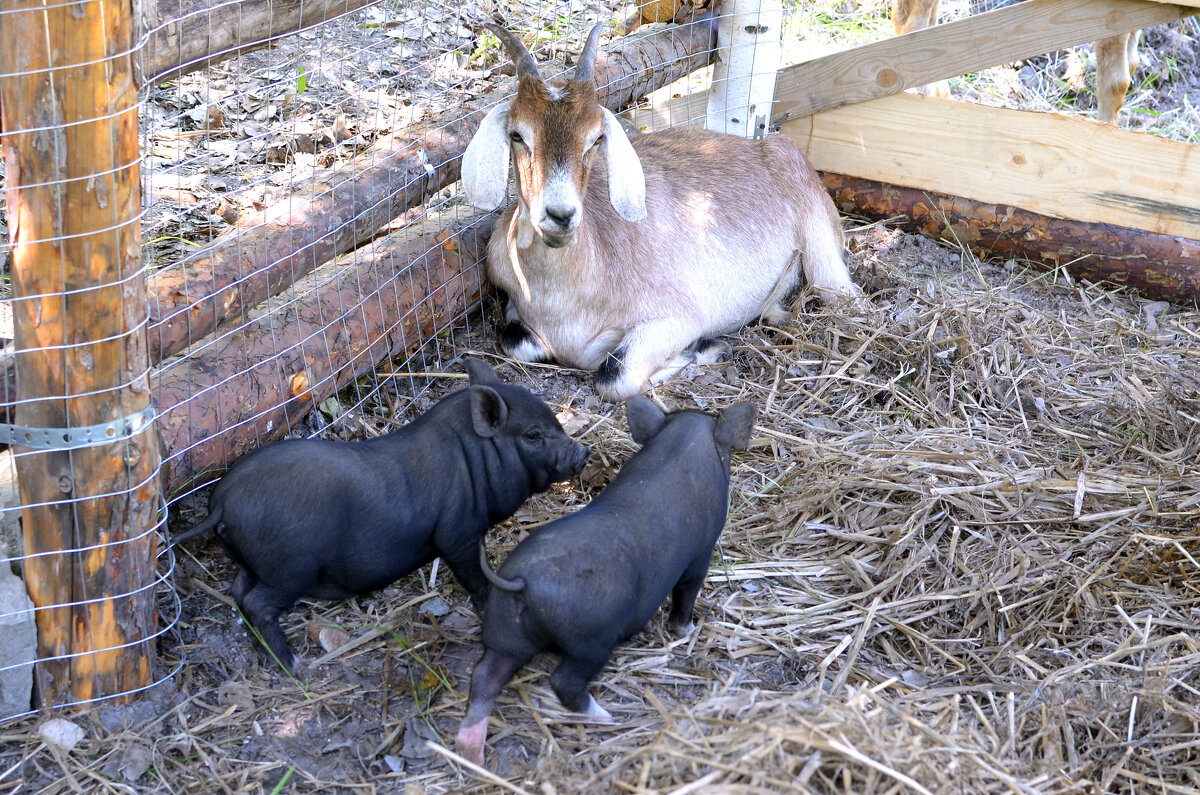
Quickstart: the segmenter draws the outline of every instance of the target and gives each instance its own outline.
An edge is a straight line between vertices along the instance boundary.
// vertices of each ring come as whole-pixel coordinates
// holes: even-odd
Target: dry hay
[[[581,726],[559,709],[545,679],[553,660],[541,657],[506,689],[491,722],[487,774],[464,767],[448,749],[465,707],[466,678],[477,653],[477,624],[459,587],[427,570],[372,598],[298,608],[289,618],[291,640],[310,661],[323,653],[308,635],[335,625],[352,638],[298,688],[253,655],[218,591],[230,576],[214,545],[183,554],[177,579],[185,610],[178,641],[163,650],[188,662],[148,715],[97,712],[79,717],[90,737],[72,752],[47,749],[23,723],[4,736],[0,791],[206,791],[359,792],[523,791],[532,793],[951,792],[1197,792],[1196,572],[1200,430],[1200,314],[1011,263],[983,263],[925,240],[875,226],[853,234],[858,278],[877,289],[863,313],[831,312],[810,301],[795,322],[781,329],[751,328],[736,336],[729,363],[690,371],[654,391],[664,406],[718,407],[751,399],[761,410],[753,448],[735,458],[729,522],[698,605],[698,630],[684,640],[666,637],[660,621],[620,649],[592,689],[621,723],[614,729]],[[595,454],[581,481],[535,499],[489,540],[497,558],[530,529],[587,501],[633,450],[620,411],[593,398],[589,379],[567,370],[505,364],[504,377],[534,385]],[[491,339],[477,329],[459,334],[453,356],[472,346],[491,351]],[[462,382],[439,378],[417,408]],[[409,368],[435,371],[446,364],[432,357]]]

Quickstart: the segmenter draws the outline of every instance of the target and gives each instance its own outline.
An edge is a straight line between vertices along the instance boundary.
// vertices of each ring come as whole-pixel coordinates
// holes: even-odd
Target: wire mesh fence
[[[6,486],[1,572],[26,575],[46,557],[75,567],[76,590],[27,601],[36,588],[12,579],[13,607],[0,607],[0,624],[21,623],[27,643],[0,663],[0,674],[25,683],[57,661],[73,683],[87,670],[80,660],[97,649],[48,648],[44,637],[63,609],[95,613],[95,604],[152,594],[157,612],[137,636],[97,648],[125,656],[131,646],[141,651],[146,676],[80,688],[68,696],[19,689],[1,717],[24,715],[36,706],[73,704],[141,691],[171,677],[183,662],[161,639],[170,636],[181,611],[170,585],[175,560],[156,543],[172,510],[195,499],[235,458],[275,438],[318,435],[346,439],[378,434],[412,417],[412,404],[483,329],[483,250],[495,216],[472,209],[457,192],[458,160],[481,117],[514,89],[506,56],[484,23],[500,22],[527,42],[548,78],[569,67],[592,25],[603,21],[612,39],[647,22],[674,20],[685,25],[639,40],[611,56],[599,82],[602,99],[642,130],[704,120],[703,98],[714,28],[709,9],[677,2],[653,12],[599,1],[546,4],[312,3],[296,15],[252,2],[165,2],[137,8],[132,18],[99,18],[98,41],[129,43],[63,63],[47,51],[41,71],[12,56],[0,72],[7,103],[19,78],[42,75],[47,90],[64,92],[71,68],[128,69],[138,88],[132,109],[116,110],[111,97],[77,125],[126,120],[109,138],[139,146],[139,157],[38,183],[17,180],[15,142],[22,135],[64,138],[59,119],[22,127],[5,113],[6,258],[17,283],[17,260],[26,255],[33,273],[48,261],[20,253],[39,241],[60,244],[69,231],[41,239],[16,235],[16,197],[41,186],[58,195],[69,180],[82,184],[140,168],[137,208],[131,216],[87,234],[137,233],[141,246],[115,279],[47,292],[6,283],[0,331],[6,336],[3,406],[10,424],[28,423],[27,407],[40,401],[60,407],[64,429],[80,423],[79,401],[121,390],[153,399],[152,419],[103,448],[112,461],[129,462],[128,438],[159,438],[163,459],[118,489],[102,482],[91,492],[72,490],[89,480],[79,453],[31,449],[14,438],[0,463],[0,484]],[[130,361],[119,382],[94,388],[71,384],[84,329],[107,311],[127,322],[118,331]],[[23,306],[116,290],[118,306],[71,305],[62,312],[63,343],[47,345],[12,340]],[[108,535],[79,530],[91,515],[72,507],[99,499],[123,501],[129,513],[151,516],[136,533]],[[77,583],[102,582],[104,568],[148,551],[160,560],[134,587],[96,595]],[[56,549],[40,550],[21,534],[39,508],[68,513],[59,523],[75,534]],[[46,477],[21,461],[54,455],[72,493],[38,500],[17,483]],[[66,388],[29,398],[30,371],[19,358],[57,359]],[[31,203],[34,213],[71,217],[72,206]],[[50,38],[76,35],[67,22],[46,22]],[[37,12],[33,6],[4,10],[4,25]],[[29,639],[30,617],[41,616],[41,646]],[[118,401],[113,423],[138,414]],[[66,145],[53,156],[64,163],[79,156]],[[42,578],[62,586],[62,567]],[[132,138],[128,113],[136,113],[138,134]]]
[[[0,64],[7,198],[9,339],[4,380],[6,468],[12,475],[6,501],[6,546],[0,621],[7,625],[0,660],[0,714],[21,714],[31,709],[34,684],[41,703],[65,705],[144,690],[169,673],[153,666],[153,648],[165,630],[155,614],[155,594],[170,577],[153,566],[158,534],[167,516],[159,490],[159,450],[155,440],[145,345],[144,271],[139,251],[141,207],[136,130],[138,105],[132,66],[135,44],[129,7],[11,3],[4,9],[0,26],[5,42]]]

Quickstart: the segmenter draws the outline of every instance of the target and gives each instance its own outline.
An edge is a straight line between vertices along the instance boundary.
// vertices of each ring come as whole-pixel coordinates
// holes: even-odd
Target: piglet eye
[[[526,438],[531,442],[540,442],[543,438],[543,434],[540,430],[531,430],[526,433]]]

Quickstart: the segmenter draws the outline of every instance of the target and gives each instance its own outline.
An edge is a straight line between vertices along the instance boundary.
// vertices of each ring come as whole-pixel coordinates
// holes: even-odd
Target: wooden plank
[[[1200,146],[1129,132],[1083,118],[1050,113],[1002,109],[911,94],[899,94],[828,111],[784,124],[781,131],[804,149],[817,169],[909,187],[927,189],[989,203],[1010,205],[1053,217],[1116,225],[1200,241]]]
[[[782,70],[778,76],[774,117],[796,118],[836,107],[892,94],[917,86],[1122,33],[1176,20],[1196,13],[1196,8],[1147,0],[1032,0],[812,60]]]

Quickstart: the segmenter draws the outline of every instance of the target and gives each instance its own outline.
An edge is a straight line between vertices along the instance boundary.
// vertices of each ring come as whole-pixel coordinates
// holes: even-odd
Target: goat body
[[[759,318],[778,320],[786,317],[799,284],[801,262],[808,280],[826,299],[859,294],[843,262],[843,237],[838,214],[810,163],[793,143],[777,136],[759,140],[694,129],[672,129],[636,136],[631,145],[612,114],[597,104],[590,72],[599,27],[595,28],[572,81],[543,82],[524,47],[500,30],[521,75],[517,97],[488,115],[463,159],[464,189],[478,207],[496,207],[503,201],[510,155],[516,167],[518,201],[501,216],[488,250],[488,277],[509,296],[503,345],[508,354],[527,361],[552,360],[596,371],[598,392],[611,401],[633,395],[675,372],[714,337]]]
[[[530,359],[552,359],[583,369],[600,369],[612,353],[621,370],[606,396],[617,398],[642,390],[645,382],[697,340],[732,331],[761,316],[771,321],[785,318],[799,278],[798,259],[825,269],[809,275],[810,282],[853,292],[842,261],[842,235],[837,213],[807,161],[792,142],[777,136],[758,141],[696,129],[671,129],[637,137],[632,143],[642,163],[646,184],[646,219],[635,224],[622,220],[608,202],[607,173],[601,162],[593,169],[575,244],[552,248],[525,229],[530,220],[516,204],[502,216],[488,251],[488,277],[508,295],[516,317],[533,338],[515,351]]]

